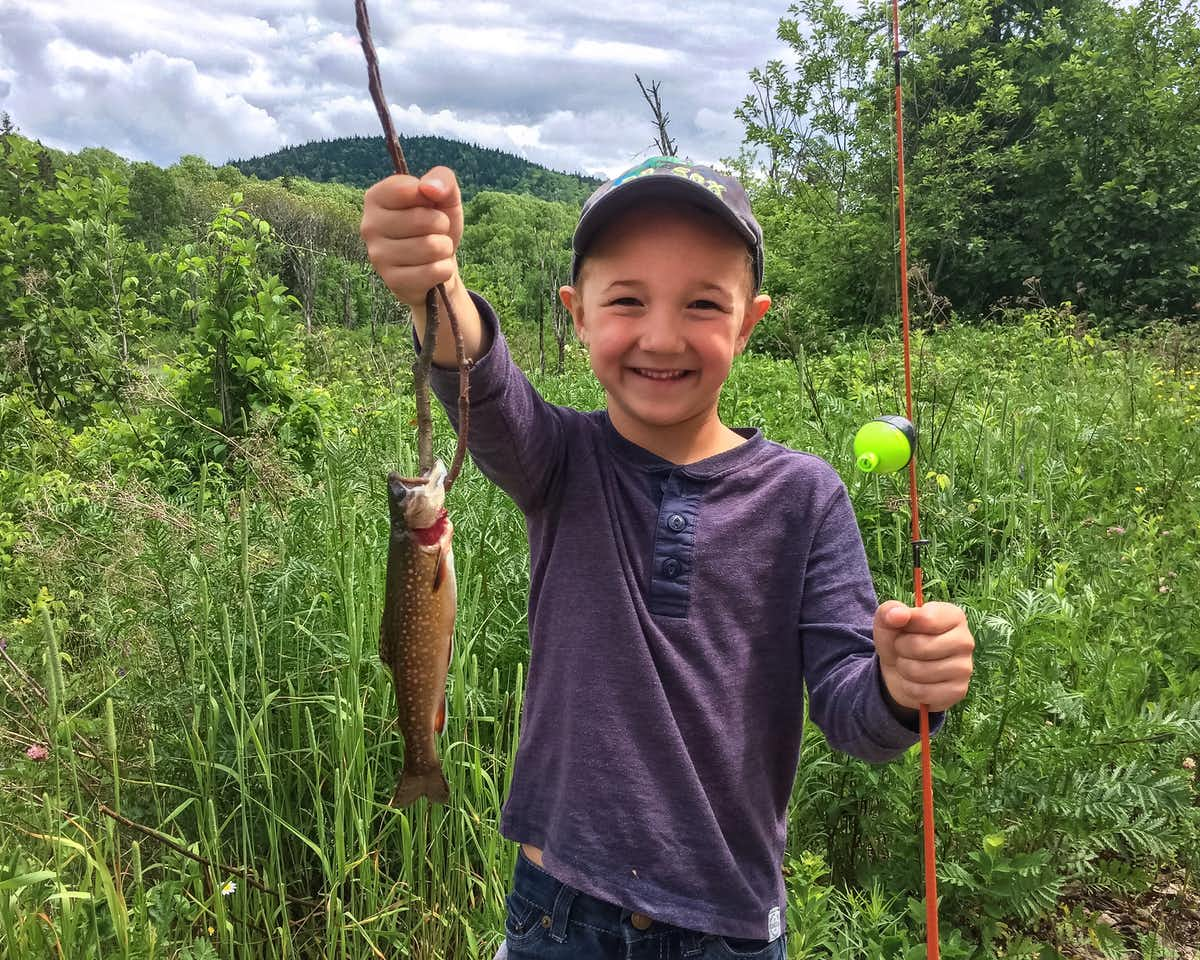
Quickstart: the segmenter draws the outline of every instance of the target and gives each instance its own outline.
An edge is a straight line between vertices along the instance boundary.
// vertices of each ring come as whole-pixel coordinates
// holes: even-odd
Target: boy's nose
[[[686,348],[680,325],[677,318],[665,309],[649,310],[644,317],[638,346],[644,351],[654,353],[680,353]]]

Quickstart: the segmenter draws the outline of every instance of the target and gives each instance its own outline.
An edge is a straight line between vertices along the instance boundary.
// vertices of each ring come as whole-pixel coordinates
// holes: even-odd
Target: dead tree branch
[[[670,138],[667,128],[669,120],[669,114],[664,113],[659,94],[659,82],[652,82],[649,92],[639,77],[635,72],[635,76],[642,93],[653,113],[658,133],[655,142],[662,156],[672,157],[676,156],[677,144]]]

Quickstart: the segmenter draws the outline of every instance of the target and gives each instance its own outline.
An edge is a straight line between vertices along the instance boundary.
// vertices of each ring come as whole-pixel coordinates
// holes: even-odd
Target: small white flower
[[[235,892],[237,888],[237,883],[233,880],[228,880],[222,885],[220,893],[224,896],[229,896]]]

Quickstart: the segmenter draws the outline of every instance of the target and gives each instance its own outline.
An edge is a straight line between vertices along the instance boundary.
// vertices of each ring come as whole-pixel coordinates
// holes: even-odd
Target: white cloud
[[[694,0],[682,17],[665,17],[661,8],[632,5],[593,8],[529,0],[518,5],[497,0],[416,0],[393,6],[375,1],[371,27],[381,63],[383,85],[402,135],[433,133],[506,149],[558,169],[613,175],[648,154],[655,133],[633,74],[658,82],[682,153],[707,161],[737,153],[742,129],[731,113],[749,90],[748,71],[784,53],[774,34],[785,4],[745,1],[731,17],[725,0]],[[210,0],[195,6],[180,0],[60,0],[53,4],[23,0],[0,0],[0,102],[25,134],[66,150],[102,145],[129,157],[168,165],[184,153],[198,153],[216,164],[312,139],[381,132],[367,88],[366,68],[349,0]]]
[[[680,52],[638,44],[616,41],[603,41],[585,39],[574,42],[570,51],[571,57],[585,61],[593,61],[615,66],[642,67],[666,67],[679,61],[681,56]]]

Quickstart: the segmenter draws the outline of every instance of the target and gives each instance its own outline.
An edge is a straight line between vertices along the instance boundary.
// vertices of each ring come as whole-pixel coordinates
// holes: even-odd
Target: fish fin
[[[439,590],[445,578],[445,564],[446,552],[440,545],[439,548],[432,584],[432,591],[435,593]]]
[[[425,796],[432,802],[445,803],[449,798],[449,788],[444,774],[440,767],[418,774],[411,774],[406,771],[401,777],[391,801],[391,807],[405,807],[415,802],[418,797]]]

